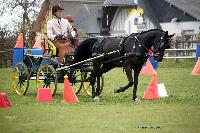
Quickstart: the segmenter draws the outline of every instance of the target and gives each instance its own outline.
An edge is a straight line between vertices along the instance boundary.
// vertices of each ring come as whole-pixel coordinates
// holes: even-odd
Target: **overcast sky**
[[[20,7],[18,7],[14,9],[12,13],[10,10],[11,9],[6,9],[4,14],[1,16],[0,17],[0,26],[3,27],[7,24],[9,28],[9,29],[14,30],[16,27],[17,29],[17,24],[16,22],[22,21],[22,17],[23,11]],[[40,7],[39,7],[35,9],[39,12],[40,11]],[[32,14],[28,14],[32,17],[29,18],[34,18],[30,15]],[[0,7],[1,9],[1,4]],[[1,1],[3,0],[0,0]]]
[[[0,18],[0,26],[3,27],[5,26],[3,25],[7,25],[5,24],[10,25],[8,26],[12,29],[14,29],[14,27],[16,23],[13,22],[15,21],[19,21],[19,18],[15,16],[16,14],[11,15],[8,13],[3,14]]]

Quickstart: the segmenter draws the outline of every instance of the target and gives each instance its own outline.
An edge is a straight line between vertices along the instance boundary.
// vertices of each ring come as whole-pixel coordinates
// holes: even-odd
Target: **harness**
[[[150,50],[141,42],[138,37],[139,34],[135,33],[133,34],[132,34],[128,36],[123,36],[119,44],[120,49],[116,51],[112,51],[113,55],[115,53],[119,53],[120,55],[120,57],[109,60],[104,62],[105,63],[106,63],[118,60],[122,63],[124,62],[124,59],[130,56],[147,57],[147,59],[150,55],[149,53],[150,51],[151,50],[151,54],[152,52],[153,56],[157,56],[157,54],[154,50],[154,49],[150,49]],[[93,53],[93,57],[100,55],[103,51],[103,46],[101,45],[100,44],[107,38],[109,37],[104,37],[99,39],[97,40],[99,41],[96,41],[92,48]],[[132,52],[126,53],[125,50],[125,41],[128,39],[132,39],[131,41],[133,44],[131,51]],[[147,52],[143,52],[142,48],[146,49]],[[104,54],[104,58],[106,55],[108,54]],[[161,40],[163,39],[159,40],[162,42]]]
[[[102,53],[103,51],[103,47],[104,46],[100,45],[104,39],[105,41],[105,39],[109,37],[104,37],[102,38],[98,38],[98,39],[93,46],[92,49],[93,56],[96,56]]]
[[[122,56],[126,55],[124,56],[131,56],[129,55],[136,56],[142,56],[146,55],[145,56],[149,54],[145,53],[143,53],[142,50],[142,45],[148,52],[148,50],[138,38],[137,36],[139,35],[137,33],[135,34],[136,33],[132,34],[129,36],[124,36],[121,41],[120,44],[120,55]],[[125,53],[125,42],[128,38],[131,39],[131,42],[135,43],[133,44],[131,52],[127,53]]]

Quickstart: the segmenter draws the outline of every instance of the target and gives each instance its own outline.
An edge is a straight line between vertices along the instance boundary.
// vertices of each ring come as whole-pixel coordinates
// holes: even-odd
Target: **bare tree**
[[[8,61],[10,62],[12,59],[12,49],[14,46],[16,42],[17,37],[16,34],[17,33],[12,32],[14,31],[9,30],[8,25],[6,25],[3,27],[0,26],[0,52],[1,50],[0,55],[0,67],[9,66],[8,63],[9,65]]]
[[[14,22],[15,20],[17,27],[18,25],[18,31],[24,33],[25,36],[27,33],[28,32],[32,32],[33,26],[34,23],[39,11],[39,9],[43,1],[44,0],[1,0],[0,3],[0,15],[3,15],[5,13],[10,13],[10,15],[14,15],[18,17],[15,18],[18,18],[18,22],[17,19],[13,20]]]

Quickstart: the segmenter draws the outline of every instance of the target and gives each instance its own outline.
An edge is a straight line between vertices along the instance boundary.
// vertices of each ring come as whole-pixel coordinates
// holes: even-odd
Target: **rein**
[[[133,37],[135,37],[135,38],[139,43],[140,44],[148,51],[147,47],[138,39],[137,35]]]
[[[139,40],[137,36],[134,36],[135,38],[139,43],[140,44],[148,51],[151,50],[152,54],[153,58],[154,57],[158,56],[158,52],[155,52],[154,49],[150,48],[152,49],[147,49],[147,47]],[[152,41],[155,42],[161,42],[162,38],[161,40]],[[149,55],[149,51],[148,53],[144,53],[147,55]]]

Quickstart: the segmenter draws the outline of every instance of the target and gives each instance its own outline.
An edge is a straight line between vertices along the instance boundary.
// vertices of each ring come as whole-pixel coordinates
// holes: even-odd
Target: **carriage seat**
[[[47,45],[48,43],[47,47],[48,48],[44,50],[48,51],[48,55],[46,56],[50,56],[54,58],[55,59],[52,59],[53,61],[59,63],[57,62],[61,63],[62,62],[63,63],[59,58],[58,55],[58,50],[54,44],[51,40],[47,40]],[[65,53],[64,60],[64,64],[66,65],[70,65],[73,64],[74,54],[75,53]]]
[[[55,57],[56,55],[57,57],[57,51],[55,45],[53,44],[54,43],[49,40],[47,40],[48,44],[48,49],[47,47],[48,53],[48,54]],[[46,50],[46,49],[45,48],[45,50]]]

